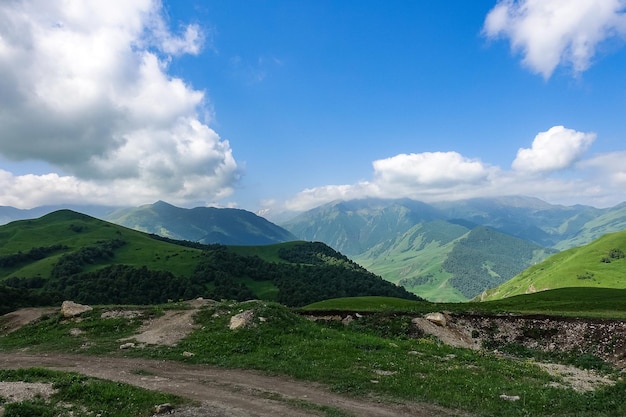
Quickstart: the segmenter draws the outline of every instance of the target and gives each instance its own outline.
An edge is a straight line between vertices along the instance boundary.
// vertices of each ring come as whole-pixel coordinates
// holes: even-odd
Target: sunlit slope
[[[482,294],[481,300],[494,300],[517,295],[558,288],[577,287],[614,288],[621,289],[626,287],[626,258],[622,258],[626,250],[626,231],[608,234],[586,245],[569,249],[551,256],[542,262],[529,268],[505,283]]]
[[[444,221],[435,221],[415,226],[397,240],[390,240],[377,246],[363,255],[355,258],[362,265],[373,272],[384,277],[433,302],[462,302],[473,298],[485,290],[508,280],[534,263],[545,258],[550,251],[530,242],[504,234],[492,229],[480,226],[470,229],[463,225]]]
[[[430,301],[450,301],[455,302],[468,300],[459,290],[450,285],[449,280],[453,275],[445,270],[442,266],[458,240],[469,233],[469,229],[463,226],[440,221],[416,225],[398,239],[383,242],[364,254],[355,257],[356,261],[368,270],[372,271],[390,281],[400,285]]]
[[[87,247],[95,246],[102,242],[118,240],[125,242],[114,250],[114,255],[109,259],[95,259],[87,265],[86,271],[114,264],[122,264],[139,267],[145,266],[154,270],[166,270],[178,275],[190,275],[193,271],[200,255],[200,250],[173,244],[153,239],[148,235],[69,210],[60,210],[37,219],[16,221],[0,227],[0,257],[7,257],[20,253],[28,253],[35,248],[51,248],[58,244],[59,249],[52,250],[40,259],[29,259],[10,265],[0,266],[0,281],[10,277],[49,277],[54,265],[62,255]]]

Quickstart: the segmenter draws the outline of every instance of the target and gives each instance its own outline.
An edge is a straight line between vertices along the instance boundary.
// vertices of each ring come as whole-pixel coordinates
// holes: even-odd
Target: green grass
[[[572,248],[554,255],[542,262],[527,269],[509,281],[493,289],[487,291],[482,300],[495,300],[536,291],[569,287],[612,288],[622,289],[626,287],[626,258],[612,260],[608,263],[601,260],[609,254],[610,249],[619,249],[626,252],[626,230],[604,236],[585,246]]]
[[[270,301],[275,301],[277,298],[279,290],[271,281],[256,281],[252,279],[248,278],[243,278],[242,281],[246,286],[258,299]]]
[[[615,386],[598,389],[592,393],[579,393],[571,389],[549,387],[550,382],[563,383],[560,377],[550,375],[525,359],[497,356],[486,351],[480,352],[446,346],[433,339],[409,337],[410,316],[392,314],[394,310],[441,309],[442,305],[378,297],[361,297],[315,304],[331,310],[342,307],[365,311],[368,307],[379,312],[345,326],[340,323],[325,324],[313,322],[278,304],[261,302],[237,303],[223,302],[202,309],[196,317],[199,328],[174,347],[153,346],[120,352],[118,339],[127,336],[136,330],[138,323],[128,319],[100,319],[100,308],[86,315],[82,321],[66,323],[54,315],[0,338],[0,349],[7,351],[17,350],[27,346],[33,351],[80,352],[147,357],[163,360],[174,360],[234,368],[247,368],[324,384],[336,392],[358,397],[375,398],[386,401],[423,401],[470,412],[479,416],[620,416],[626,414],[626,382],[618,381]],[[232,331],[228,327],[230,316],[247,309],[256,311],[253,326]],[[555,293],[551,299],[530,299],[535,308],[541,304],[562,300],[566,294]],[[502,401],[500,394],[518,395],[523,399],[517,402]],[[77,327],[86,332],[77,337],[70,334],[71,327]],[[90,343],[101,347],[86,350],[80,346]],[[332,416],[338,410],[318,410]],[[619,296],[615,294],[612,305],[617,308]],[[185,351],[194,353],[193,357],[182,357]],[[477,306],[496,305],[491,303],[471,303]],[[448,304],[460,308],[469,304]],[[520,300],[516,305],[520,307],[525,304]]]
[[[201,255],[200,250],[185,247],[152,239],[148,235],[67,210],[62,210],[42,217],[38,219],[18,221],[0,227],[0,256],[29,251],[32,247],[45,247],[58,244],[67,246],[68,249],[40,260],[10,268],[0,268],[0,282],[4,279],[14,276],[22,277],[49,276],[53,266],[64,253],[72,252],[85,246],[93,246],[99,241],[117,239],[123,239],[127,243],[116,250],[114,258],[110,260],[97,262],[89,267],[93,270],[110,264],[125,264],[140,267],[144,265],[151,269],[169,271],[178,276],[186,276],[191,275]]]
[[[4,417],[51,417],[77,415],[78,416],[99,415],[105,417],[150,416],[154,411],[155,404],[169,403],[173,405],[181,405],[188,402],[177,396],[142,389],[126,384],[102,380],[73,373],[68,373],[36,368],[14,370],[0,370],[0,380],[5,382],[16,381],[50,383],[56,391],[48,398],[37,397],[33,399],[19,402],[4,404]]]
[[[92,354],[110,353],[118,350],[121,343],[119,339],[133,335],[142,323],[141,318],[109,318],[103,319],[99,316],[110,308],[102,307],[96,307],[92,311],[81,314],[81,320],[67,320],[59,313],[44,316],[37,322],[4,336],[0,336],[0,351],[8,351],[27,346],[29,350],[34,352],[57,351]],[[133,310],[140,310],[145,318],[154,317],[162,314],[162,309],[157,307],[145,308],[139,308],[133,307]]]
[[[388,310],[412,310],[424,303],[408,300],[390,297],[381,297],[371,296],[369,297],[359,297],[341,298],[326,300],[311,304],[302,308],[303,311],[320,311],[329,310],[352,311],[363,311],[361,312]]]
[[[170,349],[157,348],[133,353],[163,359],[178,359],[184,350],[196,353],[188,362],[203,363],[227,367],[251,368],[326,384],[335,392],[362,397],[374,397],[404,401],[425,401],[486,416],[538,416],[575,414],[580,416],[619,415],[626,413],[626,384],[622,381],[613,387],[600,389],[592,394],[581,394],[569,389],[549,388],[549,382],[562,382],[560,378],[549,375],[530,362],[499,357],[487,353],[447,347],[431,339],[414,339],[391,333],[384,337],[357,325],[321,325],[294,315],[284,308],[273,304],[259,304],[255,307],[257,320],[254,326],[234,331],[228,330],[229,311],[236,312],[253,306],[237,306],[224,304],[205,311],[197,319],[203,330],[195,332],[177,347]],[[500,394],[521,395],[523,401],[513,403],[499,399]]]
[[[462,313],[501,314],[544,314],[571,317],[617,319],[626,320],[626,289],[577,287],[579,288],[564,288],[511,297],[506,299],[482,302],[448,303],[417,302],[385,297],[364,297],[342,298],[327,300],[302,307],[300,311],[319,311],[330,310],[372,312],[386,310],[401,313],[421,314],[436,311],[446,311]]]

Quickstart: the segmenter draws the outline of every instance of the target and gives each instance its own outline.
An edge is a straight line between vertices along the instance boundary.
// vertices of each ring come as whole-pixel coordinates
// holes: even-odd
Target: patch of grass
[[[516,296],[499,300],[480,302],[452,303],[438,303],[403,300],[389,297],[362,297],[340,298],[322,301],[299,308],[302,312],[329,311],[341,311],[372,312],[383,311],[413,314],[421,314],[436,311],[444,311],[464,313],[498,314],[502,313],[507,314],[514,313],[524,315],[538,314],[571,317],[587,318],[626,319],[626,289],[575,287],[570,288],[563,288]]]
[[[141,323],[141,319],[115,318],[100,319],[100,315],[105,309],[98,307],[91,311],[83,314],[79,319],[66,319],[59,313],[43,317],[35,323],[24,327],[0,338],[0,350],[11,350],[27,346],[32,351],[59,351],[96,354],[110,352],[117,349],[120,344],[119,339],[133,335]],[[147,309],[145,315],[157,314],[155,310]]]
[[[487,416],[522,416],[575,415],[579,416],[622,415],[626,412],[626,383],[620,381],[613,387],[603,388],[584,395],[569,389],[549,387],[550,382],[559,382],[559,378],[550,375],[538,367],[523,360],[507,359],[487,353],[449,347],[429,338],[411,339],[401,335],[402,321],[398,322],[400,331],[394,330],[381,337],[368,325],[328,327],[295,315],[281,305],[260,303],[233,304],[225,303],[208,309],[196,318],[202,327],[174,348],[152,347],[128,353],[132,355],[148,355],[154,358],[180,360],[183,351],[194,352],[194,356],[184,360],[193,363],[203,363],[226,367],[249,368],[326,384],[335,392],[362,397],[414,401],[424,401]],[[229,318],[233,315],[245,309],[254,309],[256,318],[251,326],[233,331],[228,329]],[[501,400],[500,394],[519,395],[524,401],[512,402]]]
[[[85,315],[81,322],[67,322],[56,315],[50,315],[47,319],[0,338],[0,350],[20,349],[26,346],[35,351],[51,350],[123,355],[208,364],[225,367],[253,369],[324,384],[336,392],[354,396],[396,401],[423,401],[486,416],[539,416],[572,415],[585,417],[626,415],[626,382],[618,381],[615,386],[598,389],[590,393],[580,393],[570,389],[548,386],[561,381],[523,358],[538,356],[536,352],[511,352],[522,359],[504,358],[485,351],[480,352],[449,347],[432,338],[423,338],[409,333],[413,328],[402,313],[394,316],[394,307],[388,307],[382,312],[368,314],[346,326],[337,323],[329,325],[313,322],[276,303],[262,302],[223,302],[204,307],[196,316],[198,329],[174,347],[152,346],[120,352],[118,339],[132,334],[139,324],[137,319],[100,319],[100,307]],[[588,356],[574,355],[558,361],[611,374],[611,368]],[[228,327],[231,316],[246,310],[254,310],[254,319],[250,325],[233,331]],[[415,303],[408,306],[412,310],[435,311],[444,309],[441,304]],[[501,394],[521,396],[517,403],[500,399]],[[78,336],[72,336],[69,331],[74,326],[85,332]],[[364,307],[381,299],[361,298]],[[337,410],[318,410],[331,416]],[[541,299],[531,299],[530,304],[545,302]],[[183,357],[183,352],[193,352],[193,357]],[[81,347],[84,343],[94,345],[88,348]],[[95,395],[85,390],[81,395]],[[163,310],[156,307],[154,315]],[[398,310],[408,309],[398,304]],[[385,303],[396,303],[394,298]]]
[[[110,417],[145,416],[151,415],[156,404],[169,403],[175,405],[183,405],[186,401],[179,397],[147,390],[121,383],[102,380],[73,373],[69,373],[47,370],[39,368],[12,370],[0,370],[0,381],[18,381],[51,383],[55,391],[49,398],[36,398],[19,402],[4,404],[5,412],[4,417],[48,417],[78,415],[98,415]]]

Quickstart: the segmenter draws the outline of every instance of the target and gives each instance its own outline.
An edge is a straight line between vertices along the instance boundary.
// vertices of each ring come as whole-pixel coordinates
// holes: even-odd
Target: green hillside
[[[508,280],[529,266],[545,258],[551,251],[524,240],[515,238],[485,227],[476,227],[471,230],[461,225],[443,221],[436,221],[415,226],[396,241],[390,240],[355,258],[364,267],[400,285],[430,301],[437,302],[460,302],[469,300],[485,290]]]
[[[203,245],[195,242],[179,241],[135,231],[68,210],[62,210],[37,219],[18,221],[0,227],[0,308],[3,312],[20,306],[53,304],[65,299],[92,304],[150,304],[198,297],[241,300],[258,298],[295,306],[335,297],[376,295],[418,299],[407,291],[369,272],[322,243],[292,242],[261,247],[245,246]]]
[[[86,247],[93,247],[105,242],[120,240],[126,242],[114,251],[114,255],[107,259],[103,258],[92,259],[84,265],[86,270],[93,270],[107,265],[122,264],[140,267],[145,266],[151,269],[171,272],[176,275],[191,275],[198,261],[200,250],[155,240],[148,235],[85,215],[68,210],[60,210],[37,219],[17,221],[0,227],[0,259],[6,259],[0,265],[0,282],[12,277],[49,277],[54,266],[62,256]],[[63,247],[50,253],[39,259],[26,259],[11,265],[7,264],[6,260],[20,253],[27,253],[34,248],[48,248],[58,244]]]
[[[521,294],[536,292],[550,289],[570,287],[620,288],[626,288],[626,258],[623,257],[626,252],[626,231],[619,232],[605,235],[589,244],[569,249],[551,256],[542,262],[529,268],[502,285],[487,291],[479,298],[483,300],[494,300]]]
[[[353,258],[361,265],[390,281],[402,286],[426,299],[433,301],[448,301],[455,302],[468,300],[464,295],[448,283],[452,275],[443,269],[442,265],[449,255],[458,239],[467,234],[469,230],[465,227],[440,220],[416,225],[396,240],[390,239],[376,246],[367,252]]]

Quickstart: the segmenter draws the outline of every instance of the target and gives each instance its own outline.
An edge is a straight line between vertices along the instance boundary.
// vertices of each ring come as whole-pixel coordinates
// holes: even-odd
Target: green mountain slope
[[[545,258],[551,251],[529,242],[506,235],[485,227],[477,227],[471,230],[463,226],[442,221],[428,223],[417,225],[391,245],[384,245],[384,251],[378,251],[376,247],[356,260],[368,269],[404,287],[426,299],[439,302],[443,301],[452,302],[467,301],[487,289],[504,282],[534,263]]]
[[[105,220],[137,230],[156,234],[174,239],[193,241],[208,244],[216,243],[228,245],[262,245],[297,240],[295,236],[286,230],[246,210],[208,207],[198,207],[191,209],[179,208],[164,202],[160,201],[153,204],[132,208],[120,209],[107,216]]]
[[[301,239],[321,241],[345,253],[368,269],[390,281],[397,283],[430,300],[443,301],[462,301],[473,297],[484,289],[497,285],[551,254],[550,249],[562,250],[577,245],[587,243],[603,234],[626,229],[626,203],[605,210],[586,206],[570,206],[552,205],[536,198],[511,196],[492,198],[481,198],[428,204],[406,199],[389,200],[365,199],[330,203],[302,214],[282,225]],[[457,241],[428,238],[425,228],[441,228],[440,233],[447,233],[453,223],[467,232],[480,226],[502,233],[497,243],[469,239],[456,249]],[[454,260],[459,257],[472,261],[455,268]],[[523,249],[525,255],[521,258],[515,255],[515,251]],[[425,235],[419,239],[411,238],[412,234]]]
[[[470,231],[466,227],[442,221],[435,221],[416,225],[396,240],[389,240],[376,246],[360,256],[356,256],[355,260],[369,270],[374,272],[420,296],[431,301],[463,301],[468,299],[448,283],[452,275],[441,267],[459,239]]]
[[[419,223],[436,219],[438,215],[437,210],[427,204],[407,199],[393,200],[375,199],[332,202],[302,214],[282,225],[300,239],[311,241],[321,241],[349,256],[360,254],[385,241],[407,232],[410,228]]]
[[[378,295],[417,299],[414,295],[365,270],[323,243],[295,242],[259,247],[252,246],[230,247],[222,245],[205,245],[150,235],[67,210],[50,213],[38,219],[17,221],[0,227],[0,310],[6,311],[14,307],[56,303],[66,299],[93,304],[148,304],[199,297],[243,300],[255,298],[278,301],[290,305],[302,305],[327,298],[347,296]]]
[[[626,231],[619,232],[605,235],[598,239],[586,245],[569,249],[551,256],[542,262],[529,268],[502,285],[487,291],[479,298],[483,300],[494,300],[517,295],[558,288],[576,287],[614,288],[619,289],[626,288],[626,260],[623,256],[626,251]]]
[[[155,270],[169,271],[177,275],[191,275],[201,251],[152,239],[149,235],[68,210],[60,210],[37,219],[16,221],[0,227],[0,258],[9,258],[19,253],[28,253],[34,248],[48,248],[57,244],[63,247],[38,259],[26,259],[12,265],[0,266],[0,281],[13,277],[49,277],[61,257],[87,247],[95,247],[102,243],[117,240],[125,241],[123,245],[115,249],[114,254],[109,259],[93,257],[85,265],[86,270],[92,270],[103,266],[115,264],[125,264],[138,267],[145,266]]]

